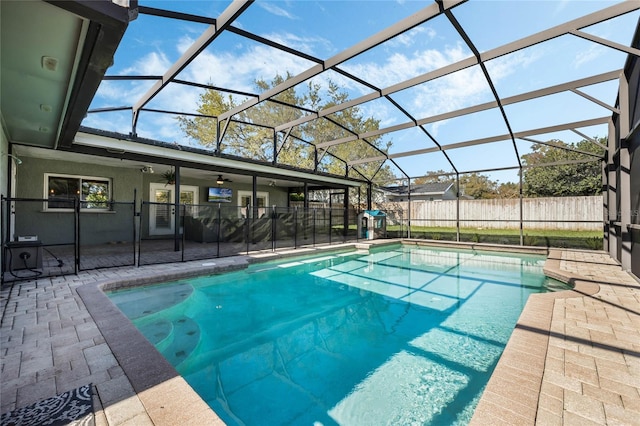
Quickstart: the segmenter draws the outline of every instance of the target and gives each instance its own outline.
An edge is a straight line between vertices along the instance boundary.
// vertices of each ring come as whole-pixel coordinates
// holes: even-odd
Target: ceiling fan
[[[226,182],[233,182],[229,179],[225,178],[223,178],[222,175],[218,175],[216,182],[218,185],[222,185]]]

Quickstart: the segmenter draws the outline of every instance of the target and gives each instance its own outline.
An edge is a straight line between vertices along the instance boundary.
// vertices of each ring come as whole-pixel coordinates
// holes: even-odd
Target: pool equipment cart
[[[358,217],[358,234],[360,238],[371,240],[379,238],[387,238],[386,225],[386,213],[379,210],[364,210]]]

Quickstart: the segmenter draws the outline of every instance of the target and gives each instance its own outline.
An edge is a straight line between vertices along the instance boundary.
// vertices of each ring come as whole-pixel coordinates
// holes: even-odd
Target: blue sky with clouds
[[[350,1],[263,1],[257,0],[234,22],[234,26],[323,60],[328,59],[401,20],[429,6],[432,2],[408,0]],[[498,95],[507,97],[622,68],[628,54],[570,35],[566,35],[489,61],[486,65]],[[338,66],[381,89],[469,58],[472,52],[445,16],[441,15]],[[617,3],[613,1],[506,1],[472,0],[453,9],[453,14],[481,53]],[[313,62],[261,44],[226,31],[203,51],[199,57],[180,73],[179,79],[255,93],[255,79],[271,80],[276,74],[297,74],[313,66]],[[162,75],[206,29],[206,25],[141,14],[128,28],[108,75]],[[479,65],[394,93],[390,96],[414,118],[419,119],[495,100]],[[574,93],[564,93],[504,107],[513,132],[544,127],[587,118],[610,116],[610,111]],[[439,144],[444,145],[509,133],[498,108],[471,115],[427,124],[426,129]],[[459,171],[517,166],[516,150],[521,155],[529,151],[531,142],[507,140],[448,152]],[[104,81],[91,108],[130,106],[154,83],[150,81]],[[143,112],[136,132],[141,136],[161,140],[189,144],[177,125],[174,115]],[[183,112],[195,112],[201,89],[171,84],[146,107]],[[638,10],[583,30],[587,33],[628,46],[631,41],[639,16]],[[140,1],[140,5],[217,18],[231,2],[225,1]],[[413,157],[398,157],[397,162],[410,176],[419,176],[430,170],[452,170],[442,153],[436,152]],[[390,153],[399,153],[435,146],[417,127],[387,134],[383,138],[393,143]],[[376,117],[384,128],[410,120],[383,97],[359,106],[364,114]],[[83,125],[126,133],[131,132],[131,111],[88,114]],[[336,82],[353,99],[372,93],[371,89],[330,70],[313,77],[313,81],[325,86],[329,80]],[[618,85],[616,81],[583,88],[584,92],[614,106]],[[578,142],[583,137],[569,131],[536,137],[540,140],[559,138],[569,142]],[[606,124],[580,130],[590,136],[605,136]],[[504,172],[491,175],[500,181],[515,180],[516,172]]]

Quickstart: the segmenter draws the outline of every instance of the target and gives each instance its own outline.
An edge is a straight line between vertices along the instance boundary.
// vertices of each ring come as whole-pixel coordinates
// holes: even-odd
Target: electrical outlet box
[[[10,242],[5,245],[5,271],[12,271],[24,269],[42,269],[42,243],[37,240],[33,241],[26,241]]]

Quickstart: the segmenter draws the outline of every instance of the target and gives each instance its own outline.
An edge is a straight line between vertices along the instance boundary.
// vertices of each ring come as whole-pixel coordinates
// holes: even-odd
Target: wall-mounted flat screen
[[[207,202],[231,202],[232,198],[232,189],[227,188],[215,187],[208,187],[208,195]]]

